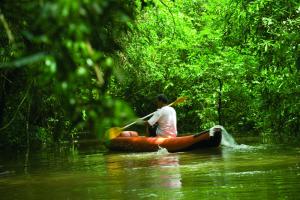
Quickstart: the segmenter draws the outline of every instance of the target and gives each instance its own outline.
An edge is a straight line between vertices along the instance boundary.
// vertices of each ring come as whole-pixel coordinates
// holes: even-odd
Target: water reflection
[[[224,147],[217,149],[206,149],[183,153],[169,153],[165,151],[150,153],[110,153],[89,151],[54,151],[32,154],[29,165],[28,175],[24,175],[24,155],[15,157],[0,155],[0,172],[4,172],[0,178],[0,199],[131,199],[229,199],[268,199],[272,198],[287,199],[296,199],[300,194],[299,186],[300,174],[300,160],[299,147],[274,146],[253,146],[249,148],[242,148]],[[12,175],[6,175],[7,171],[15,173]]]
[[[107,173],[112,186],[118,188],[119,192],[129,197],[135,196],[139,198],[143,198],[158,197],[166,199],[176,199],[176,196],[180,195],[180,190],[182,186],[180,168],[179,155],[174,153],[165,153],[156,152],[152,153],[126,154],[114,154],[106,155],[106,159]],[[135,188],[134,192],[131,188]],[[117,187],[121,186],[121,188]]]
[[[159,184],[161,187],[170,188],[181,188],[182,184],[181,181],[181,177],[179,165],[179,156],[176,154],[169,154],[165,155],[162,155],[151,161],[151,166],[152,166],[157,169],[158,177],[156,180]]]

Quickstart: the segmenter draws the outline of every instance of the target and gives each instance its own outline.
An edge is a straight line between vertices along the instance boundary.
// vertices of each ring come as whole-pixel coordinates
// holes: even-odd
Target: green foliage
[[[124,35],[124,50],[121,54],[119,64],[126,74],[126,78],[112,83],[110,89],[119,96],[123,96],[127,101],[136,106],[137,111],[141,116],[154,107],[147,102],[158,93],[165,93],[173,99],[185,95],[189,97],[189,102],[181,107],[177,108],[179,120],[179,132],[194,131],[208,128],[217,123],[221,123],[229,130],[235,133],[248,131],[266,133],[271,131],[274,138],[278,138],[279,132],[282,136],[291,135],[296,136],[299,131],[299,63],[299,55],[298,51],[299,35],[297,31],[299,24],[299,4],[294,1],[287,4],[283,1],[224,1],[175,1],[153,1],[154,5],[150,6],[139,14],[130,34]],[[221,94],[221,104],[218,102]],[[276,18],[276,24],[272,23]],[[222,87],[220,94],[220,83]]]
[[[227,45],[235,45],[241,48],[248,49],[250,54],[255,55],[259,64],[258,66],[259,72],[253,81],[252,88],[255,93],[254,98],[258,99],[255,104],[257,111],[255,119],[257,128],[261,129],[266,133],[271,133],[273,138],[285,138],[288,136],[296,137],[299,132],[299,68],[299,60],[300,54],[299,49],[300,35],[298,30],[300,23],[300,5],[299,1],[277,1],[266,0],[262,1],[231,1],[231,8],[226,18],[226,22],[224,27],[226,31],[223,39]]]
[[[299,102],[300,37],[298,29],[300,22],[300,3],[295,0],[290,1],[260,0],[249,1],[225,0],[198,1],[186,0],[172,1],[168,0],[134,1],[83,0],[73,1],[69,0],[33,1],[2,0],[0,10],[0,96],[0,145],[12,144],[25,144],[26,132],[30,132],[33,141],[48,143],[78,137],[78,132],[88,130],[102,137],[105,130],[111,127],[125,125],[133,119],[134,115],[143,116],[155,110],[153,99],[158,93],[165,93],[171,101],[180,96],[189,96],[188,102],[177,107],[179,132],[198,131],[220,123],[233,133],[258,132],[271,138],[298,137],[299,129]]]
[[[68,138],[75,125],[79,129],[87,129],[102,136],[107,128],[124,123],[133,118],[133,114],[124,101],[112,98],[106,92],[108,83],[114,67],[114,52],[120,49],[118,39],[121,32],[126,31],[127,23],[134,17],[134,3],[128,3],[122,0],[108,1],[99,0],[95,1],[85,0],[75,1],[65,0],[43,1],[29,1],[3,0],[1,4],[0,16],[2,20],[0,26],[5,28],[1,35],[1,51],[1,62],[0,66],[1,80],[1,111],[3,115],[0,122],[1,138],[5,138],[13,132],[23,135],[28,131],[36,132],[34,139],[42,141],[57,141]],[[26,102],[20,106],[20,110],[15,110],[20,100],[24,95],[19,92],[28,89],[30,94],[26,95]],[[24,121],[20,127],[15,129],[13,125],[20,120]],[[30,124],[30,130],[24,126],[26,121]],[[8,142],[17,144],[21,142]],[[83,110],[85,114],[83,119]]]

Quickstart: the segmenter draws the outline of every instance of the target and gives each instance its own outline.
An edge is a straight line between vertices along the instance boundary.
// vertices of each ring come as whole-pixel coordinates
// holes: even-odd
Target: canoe
[[[166,148],[170,152],[188,151],[198,149],[204,148],[219,147],[221,142],[222,136],[222,132],[221,128],[213,128],[212,131],[207,130],[196,134],[181,136],[172,138],[152,137],[139,136],[135,137],[117,137],[111,140],[106,146],[111,150],[116,151],[139,152],[151,152],[156,151],[161,148]]]

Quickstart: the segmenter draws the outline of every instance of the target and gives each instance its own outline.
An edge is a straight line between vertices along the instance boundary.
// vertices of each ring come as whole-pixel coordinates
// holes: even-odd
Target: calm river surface
[[[173,199],[294,199],[300,199],[300,147],[295,147],[255,144],[248,145],[242,145],[235,147],[222,147],[218,149],[213,149],[181,153],[169,153],[162,150],[152,153],[107,153],[96,146],[73,148],[62,148],[54,150],[44,150],[37,153],[31,153],[28,162],[28,166],[24,168],[25,157],[22,153],[11,155],[1,152],[0,161],[0,199],[6,200],[13,199],[52,199],[56,200],[63,199]]]

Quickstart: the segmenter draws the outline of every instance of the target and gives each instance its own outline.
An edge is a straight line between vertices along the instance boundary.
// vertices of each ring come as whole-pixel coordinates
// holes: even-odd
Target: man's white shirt
[[[176,137],[177,133],[177,120],[176,113],[175,109],[169,106],[164,106],[156,111],[152,117],[148,120],[148,123],[152,126],[156,123],[158,123],[158,126],[156,132],[157,136],[168,137],[168,136],[175,137]]]

